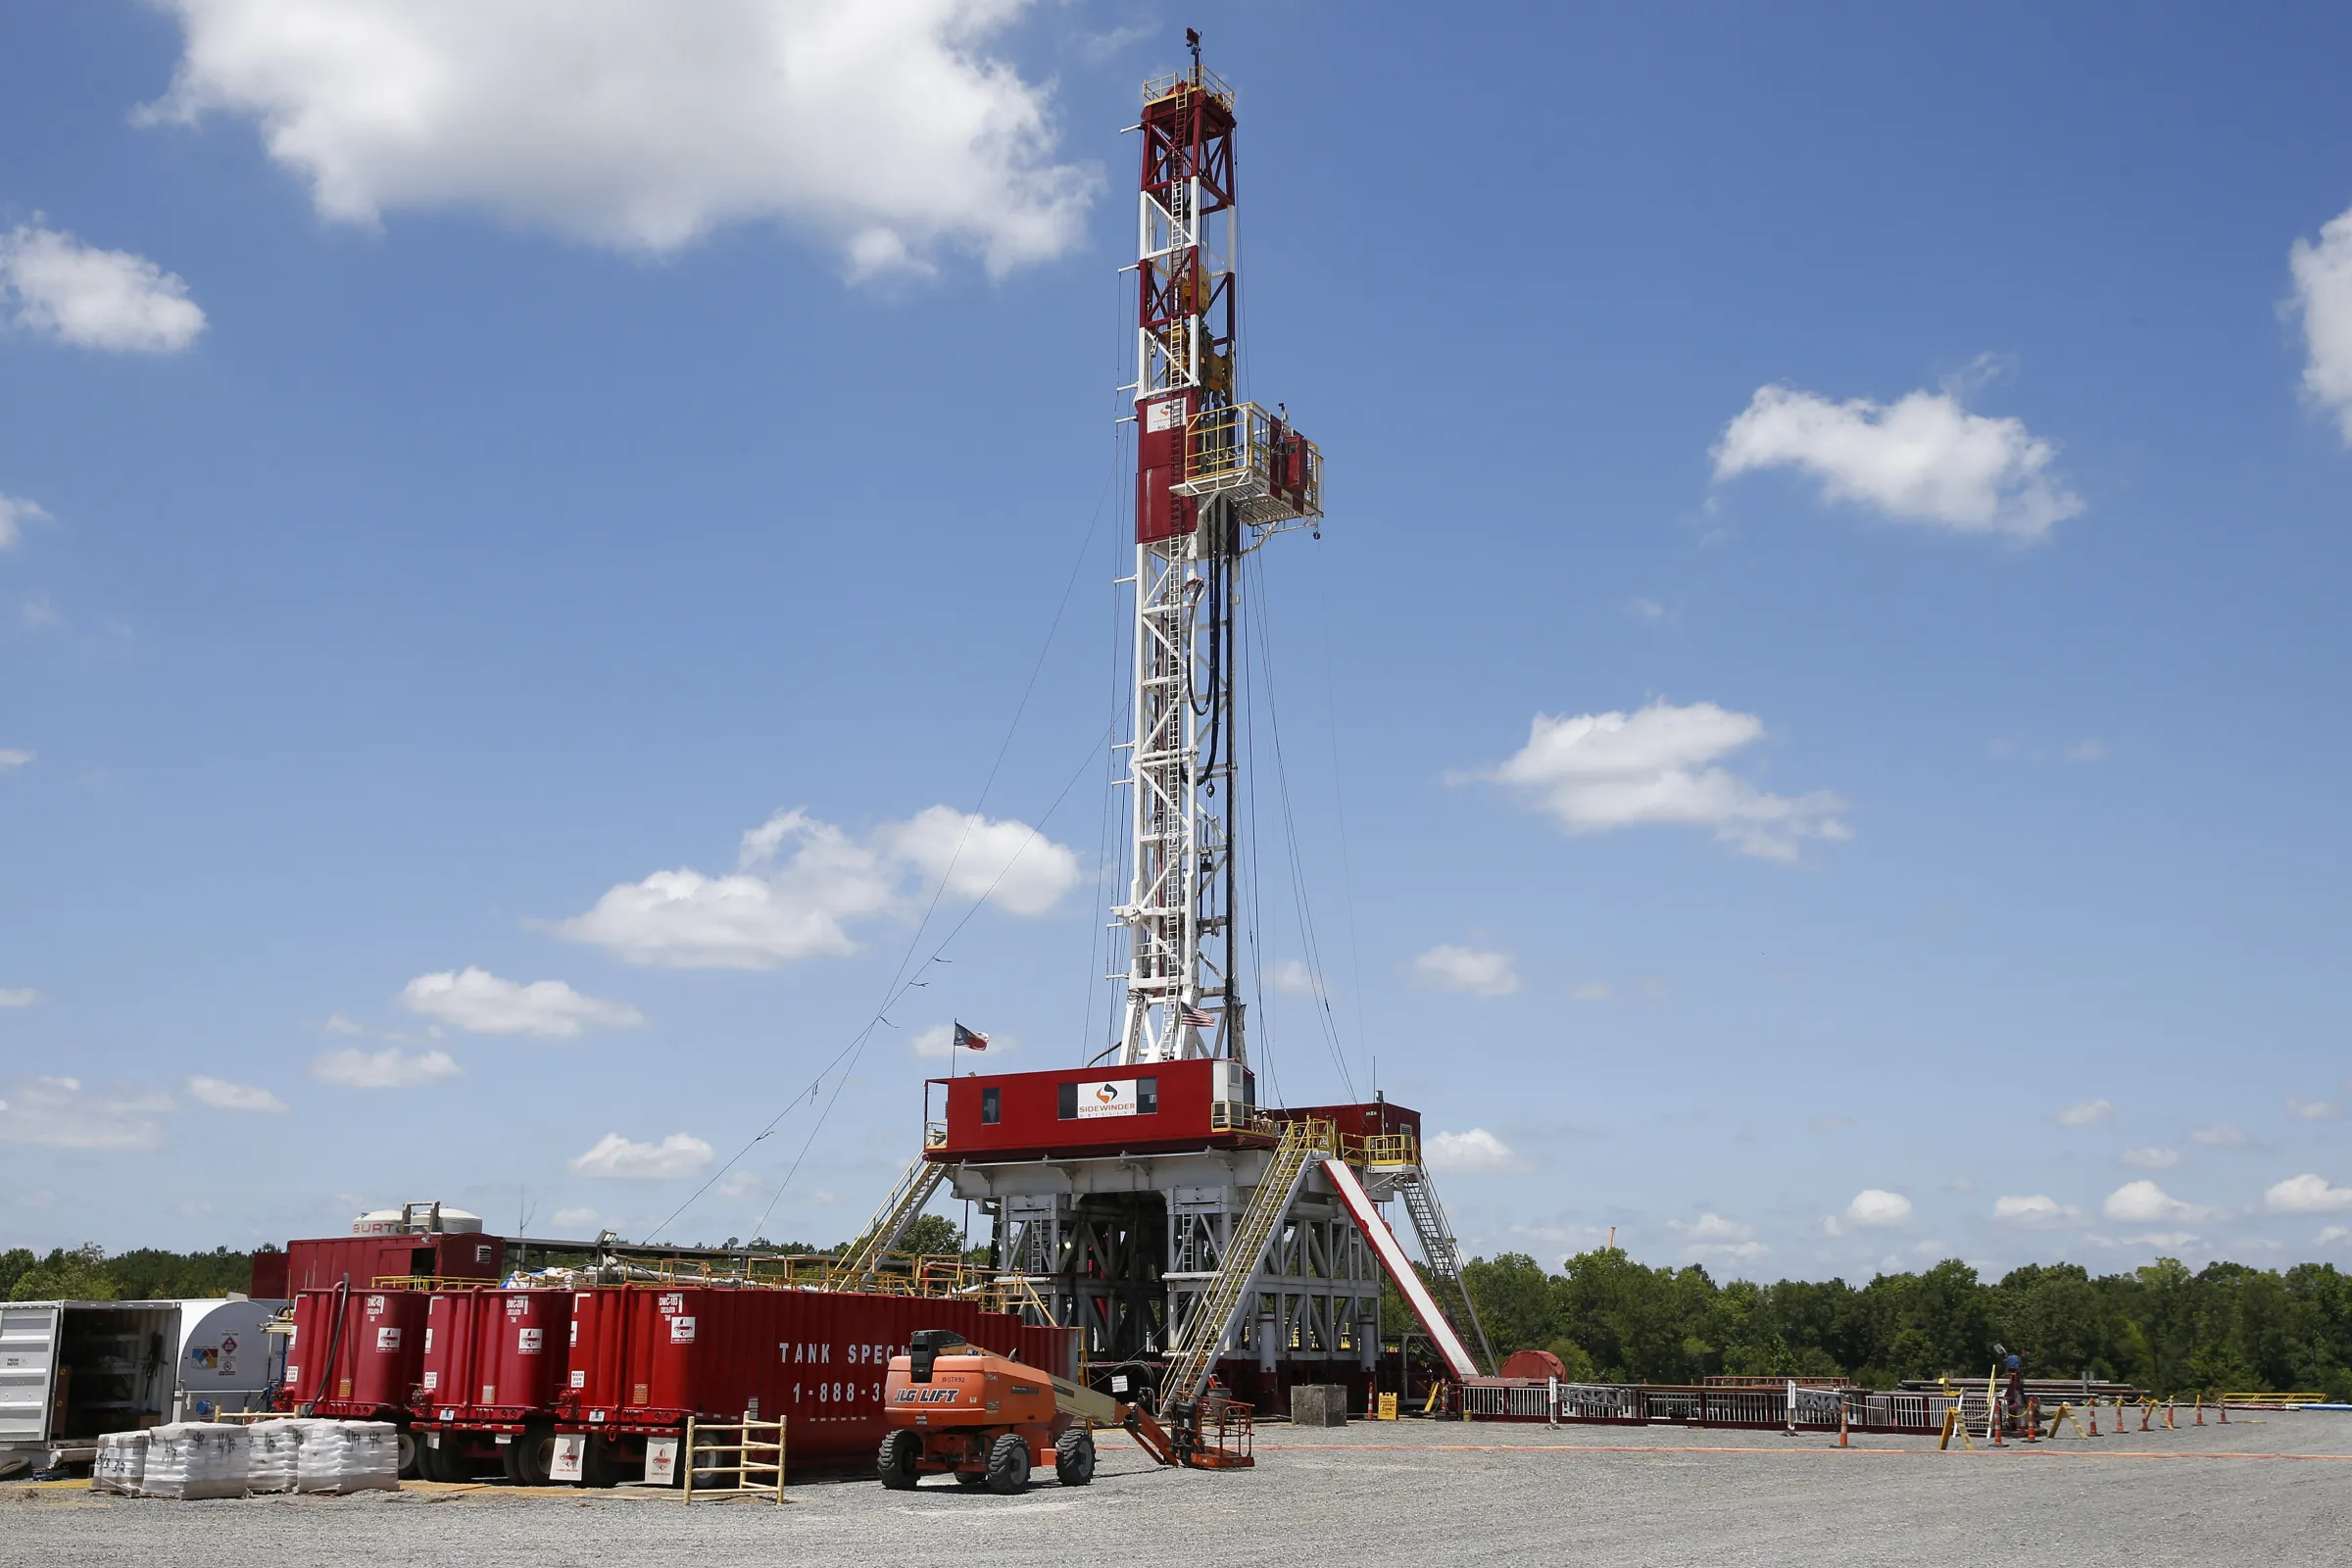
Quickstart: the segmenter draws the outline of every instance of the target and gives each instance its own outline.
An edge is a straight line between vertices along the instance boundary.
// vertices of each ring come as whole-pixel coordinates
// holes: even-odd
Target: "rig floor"
[[[1932,1442],[1878,1438],[1841,1451],[1811,1436],[1410,1421],[1323,1430],[1260,1427],[1255,1470],[1218,1474],[1159,1471],[1116,1435],[1105,1436],[1094,1485],[1066,1490],[1049,1482],[1008,1499],[940,1482],[904,1494],[861,1483],[793,1487],[786,1504],[736,1500],[681,1506],[675,1494],[411,1486],[396,1494],[176,1503],[92,1496],[80,1487],[0,1485],[0,1562],[97,1568],[167,1559],[179,1568],[397,1561],[416,1565],[528,1561],[536,1568],[682,1568],[736,1561],[1130,1565],[1175,1555],[1199,1564],[1362,1560],[1401,1563],[1515,1563],[2010,1565],[2030,1561],[2173,1565],[2341,1563],[2352,1529],[2352,1414],[2308,1412],[2207,1428],[1937,1454]]]

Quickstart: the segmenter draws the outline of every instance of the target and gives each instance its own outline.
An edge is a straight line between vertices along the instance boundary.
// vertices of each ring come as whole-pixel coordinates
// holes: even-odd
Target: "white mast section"
[[[1320,454],[1284,419],[1235,400],[1237,207],[1232,167],[1232,92],[1198,63],[1189,73],[1147,83],[1139,220],[1140,311],[1135,395],[1140,452],[1129,784],[1131,867],[1125,900],[1110,911],[1130,935],[1125,1025],[1117,1046],[1122,1066],[1198,1056],[1247,1061],[1233,909],[1236,767],[1235,676],[1242,556],[1271,534],[1320,518]]]

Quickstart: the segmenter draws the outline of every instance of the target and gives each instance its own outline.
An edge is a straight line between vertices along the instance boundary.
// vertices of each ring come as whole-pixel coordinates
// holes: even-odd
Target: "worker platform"
[[[1457,1375],[1474,1375],[1494,1364],[1460,1277],[1460,1256],[1421,1158],[1421,1115],[1390,1101],[1293,1108],[1259,1107],[1251,1071],[1232,1059],[1191,1057],[1117,1069],[1084,1068],[935,1079],[926,1084],[925,1150],[868,1230],[862,1253],[884,1251],[940,1190],[976,1204],[991,1223],[992,1265],[1026,1282],[1055,1323],[1082,1329],[1087,1362],[1112,1377],[1123,1367],[1136,1382],[1203,1381],[1209,1376],[1259,1407],[1281,1407],[1293,1383],[1339,1384],[1367,1396],[1382,1337],[1378,1311],[1383,1278],[1394,1279]],[[1391,1200],[1402,1201],[1432,1277],[1426,1284],[1410,1265],[1381,1209]]]

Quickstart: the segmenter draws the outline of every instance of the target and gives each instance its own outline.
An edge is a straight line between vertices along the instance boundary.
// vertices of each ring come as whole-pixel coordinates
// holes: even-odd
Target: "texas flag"
[[[989,1043],[988,1036],[969,1029],[958,1021],[954,1024],[954,1046],[958,1049],[967,1049],[975,1051],[985,1051]]]

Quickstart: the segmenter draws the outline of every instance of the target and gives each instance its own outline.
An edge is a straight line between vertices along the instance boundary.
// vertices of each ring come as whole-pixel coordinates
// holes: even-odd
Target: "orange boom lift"
[[[891,1359],[885,1389],[885,1410],[892,1427],[878,1450],[877,1471],[885,1488],[911,1490],[925,1474],[953,1473],[959,1484],[1012,1495],[1026,1489],[1032,1470],[1051,1464],[1060,1485],[1085,1486],[1093,1477],[1096,1461],[1093,1426],[1121,1427],[1161,1465],[1177,1463],[1176,1447],[1152,1415],[1084,1387],[969,1345],[954,1331],[933,1328],[912,1334],[909,1353]]]

